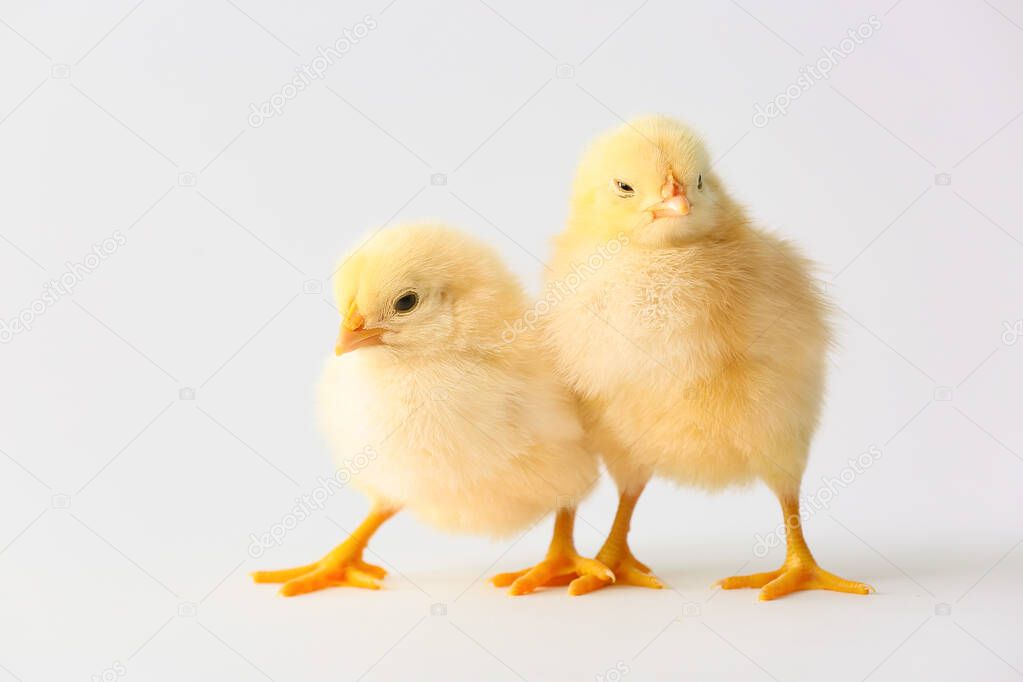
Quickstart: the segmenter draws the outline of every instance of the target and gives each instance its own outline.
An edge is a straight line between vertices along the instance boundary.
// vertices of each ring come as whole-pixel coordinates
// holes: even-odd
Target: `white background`
[[[0,317],[9,321],[39,298],[44,286],[118,230],[127,241],[0,348],[0,677],[18,680],[503,679],[752,679],[800,680],[1017,679],[1023,675],[1020,388],[1023,375],[1021,245],[1023,8],[1012,0],[793,2],[420,2],[280,3],[256,0],[124,1],[94,3],[0,2]],[[484,238],[503,253],[536,292],[551,235],[561,229],[575,162],[589,138],[626,118],[651,111],[685,118],[704,134],[721,175],[758,220],[798,242],[821,266],[822,281],[841,309],[826,408],[804,483],[809,494],[874,445],[882,455],[806,522],[809,541],[825,568],[879,589],[872,597],[809,592],[762,604],[754,591],[717,592],[712,581],[730,574],[775,568],[783,553],[755,556],[754,544],[781,520],[774,500],[762,487],[712,496],[656,482],[642,499],[634,522],[633,548],[673,589],[618,588],[569,599],[560,588],[513,600],[482,578],[538,561],[549,536],[549,520],[513,542],[446,536],[403,516],[386,525],[371,545],[373,558],[393,569],[380,593],[340,588],[288,601],[247,579],[247,571],[305,563],[327,552],[364,514],[365,500],[347,488],[258,559],[249,556],[250,537],[278,524],[332,467],[312,420],[312,388],[339,322],[323,280],[356,236],[394,220],[440,217]],[[261,127],[249,126],[250,105],[268,100],[325,46],[369,14],[377,28]],[[882,26],[764,127],[753,126],[754,106],[773,99],[872,14]],[[612,519],[616,494],[607,480],[581,508],[577,542],[587,553],[596,551]]]

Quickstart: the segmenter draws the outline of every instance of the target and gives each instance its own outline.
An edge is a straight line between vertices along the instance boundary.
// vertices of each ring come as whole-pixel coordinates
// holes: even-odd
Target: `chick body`
[[[582,447],[582,428],[569,393],[525,348],[516,346],[494,357],[463,357],[442,355],[406,362],[385,352],[368,349],[327,361],[319,389],[320,422],[339,466],[350,466],[354,455],[365,450],[370,462],[352,477],[352,485],[379,501],[405,508],[432,525],[451,531],[501,536],[523,529],[554,509],[558,497],[583,497],[596,477],[596,458]]]
[[[339,585],[376,589],[386,570],[363,561],[362,552],[379,527],[401,509],[407,509],[431,525],[450,531],[499,535],[520,531],[556,509],[554,536],[546,558],[530,569],[495,576],[492,581],[516,594],[584,578],[611,582],[615,577],[601,562],[578,555],[572,541],[575,506],[597,479],[596,455],[585,448],[577,403],[568,388],[556,379],[549,358],[540,351],[536,333],[518,324],[526,314],[526,299],[516,279],[487,245],[441,225],[424,224],[396,227],[371,236],[344,259],[335,279],[336,299],[345,315],[336,350],[338,357],[327,360],[317,394],[318,417],[339,468],[349,472],[351,483],[372,498],[371,512],[344,542],[316,563],[285,570],[255,572],[256,582],[283,582],[282,593],[289,596]],[[509,339],[507,331],[522,328]]]
[[[561,376],[578,393],[591,446],[600,452],[622,495],[612,530],[597,558],[614,571],[620,582],[655,587],[660,585],[627,546],[627,536],[635,504],[652,475],[711,490],[762,480],[776,493],[786,519],[787,555],[781,570],[725,579],[722,587],[762,587],[761,599],[770,599],[801,589],[828,589],[865,594],[872,588],[820,570],[804,541],[799,520],[799,488],[820,412],[830,334],[825,301],[814,284],[811,265],[792,245],[752,225],[742,207],[732,199],[714,170],[701,139],[687,127],[663,116],[637,119],[599,138],[585,154],[576,176],[567,228],[556,240],[549,284],[555,291],[571,290],[545,318],[546,338]],[[580,592],[605,586],[589,578]]]
[[[594,272],[550,316],[546,331],[562,374],[581,397],[593,441],[620,487],[641,484],[653,474],[712,490],[761,478],[777,489],[798,485],[819,413],[829,332],[825,320],[825,305],[813,287],[808,263],[787,243],[739,222],[729,226],[729,238],[663,248],[631,242]],[[571,234],[560,241],[551,277],[561,277],[595,247],[584,235]]]
[[[362,245],[344,264],[337,280],[337,299],[345,309],[353,302],[370,317],[388,318],[374,292],[418,287],[433,293],[429,310],[412,312],[424,316],[415,329],[403,327],[383,336],[384,344],[328,359],[322,376],[318,401],[320,422],[339,465],[365,449],[372,461],[351,482],[375,500],[406,508],[427,522],[450,531],[505,535],[533,523],[553,508],[558,498],[582,497],[596,476],[596,458],[585,450],[577,406],[567,388],[556,379],[547,357],[539,351],[536,332],[526,330],[512,340],[501,335],[526,313],[527,298],[513,275],[486,244],[440,225],[424,224],[386,230]],[[414,333],[413,342],[397,343],[399,338]]]

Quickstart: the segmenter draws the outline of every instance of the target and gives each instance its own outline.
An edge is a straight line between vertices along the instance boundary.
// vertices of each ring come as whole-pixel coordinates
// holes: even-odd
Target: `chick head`
[[[483,243],[451,228],[437,224],[410,224],[387,229],[368,237],[342,261],[334,280],[335,294],[343,320],[335,348],[337,356],[360,348],[366,352],[389,352],[405,358],[463,350],[498,349],[505,321],[511,322],[525,310],[524,295],[517,281],[493,250]]]
[[[613,234],[623,231],[634,243],[664,245],[708,236],[722,223],[721,212],[730,202],[719,180],[712,170],[707,150],[698,135],[681,123],[664,116],[651,116],[636,119],[599,137],[587,151],[581,160],[573,188],[572,211],[574,221],[590,230],[598,229]]]

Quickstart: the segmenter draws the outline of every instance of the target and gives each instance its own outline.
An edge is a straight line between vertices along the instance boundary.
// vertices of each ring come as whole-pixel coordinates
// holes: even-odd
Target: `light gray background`
[[[446,679],[531,680],[769,679],[788,680],[1018,679],[1023,673],[1020,384],[1023,379],[1022,227],[1023,6],[1011,0],[828,2],[445,2],[281,3],[258,1],[124,2],[0,2],[0,317],[8,321],[39,297],[44,285],[119,230],[127,242],[0,349],[0,604],[0,678],[170,680]],[[810,494],[874,445],[882,454],[806,523],[810,541],[825,568],[878,587],[873,597],[808,592],[763,605],[752,590],[720,593],[709,586],[720,576],[776,567],[783,553],[755,556],[756,537],[777,527],[780,511],[763,488],[711,496],[657,482],[642,499],[635,521],[633,547],[673,589],[656,592],[622,587],[571,600],[559,589],[512,600],[482,578],[538,561],[549,536],[549,520],[512,542],[446,536],[402,516],[383,528],[370,549],[392,572],[383,591],[333,590],[289,601],[247,580],[247,571],[305,563],[321,555],[362,517],[366,501],[347,488],[258,560],[249,556],[250,534],[267,532],[332,469],[312,418],[312,388],[339,322],[323,280],[357,235],[402,218],[441,217],[493,243],[536,292],[550,236],[561,229],[573,167],[588,138],[630,116],[652,111],[681,116],[703,132],[725,180],[759,220],[795,240],[822,266],[821,279],[842,310],[826,408],[804,483]],[[262,127],[249,126],[250,104],[266,101],[325,46],[369,14],[378,26]],[[872,14],[882,26],[766,126],[753,126],[754,105],[772,100]],[[611,522],[616,494],[607,480],[581,508],[577,539],[585,552],[595,552]]]

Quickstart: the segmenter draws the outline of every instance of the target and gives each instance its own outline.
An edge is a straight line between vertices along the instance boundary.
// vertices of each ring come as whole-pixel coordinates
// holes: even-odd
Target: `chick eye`
[[[702,180],[702,175],[701,173],[698,177],[698,184],[697,186],[699,190],[702,190],[703,185]]]
[[[613,182],[613,186],[616,193],[623,198],[634,196],[635,192],[634,188],[629,184],[621,180],[615,179]]]
[[[397,299],[394,304],[394,310],[399,313],[405,313],[409,312],[416,307],[419,301],[418,295],[414,292],[408,292]]]

